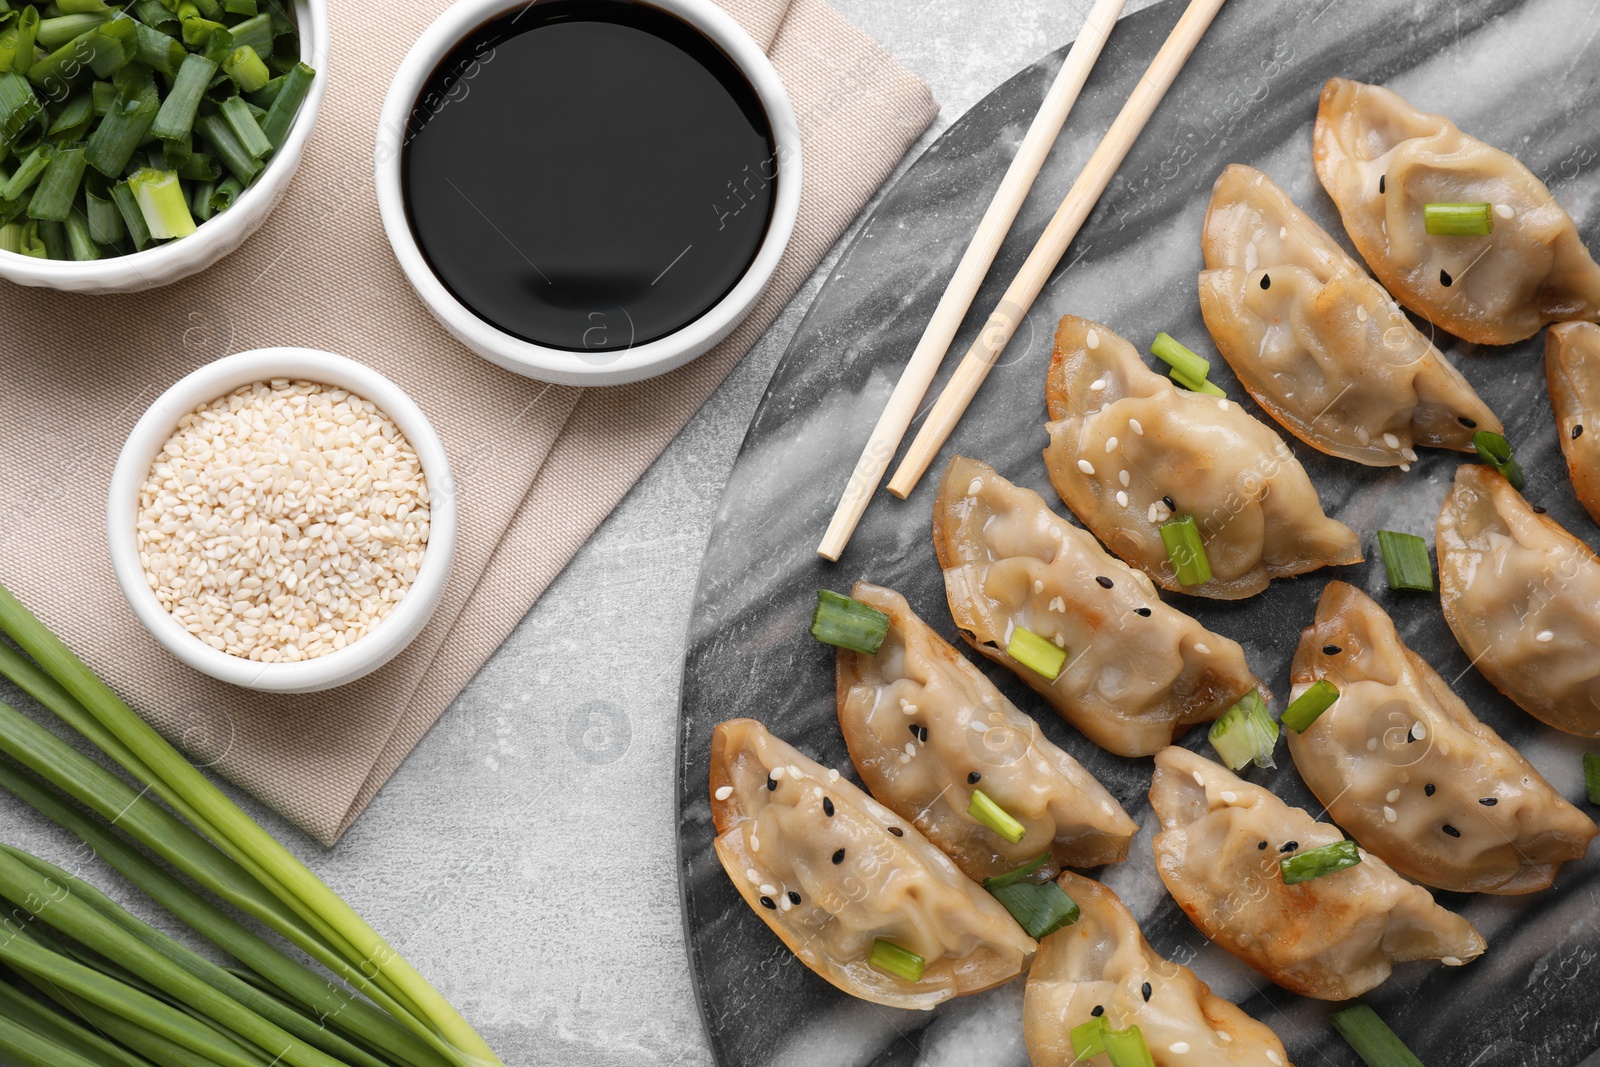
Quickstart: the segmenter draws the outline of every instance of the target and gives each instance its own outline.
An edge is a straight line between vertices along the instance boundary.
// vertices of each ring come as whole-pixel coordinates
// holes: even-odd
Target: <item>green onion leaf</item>
[[[984,879],[982,884],[984,888],[991,891],[1020,882],[1029,876],[1042,869],[1051,859],[1051,854],[1046,852],[1035,859],[1013,870],[1003,874]]]
[[[1303,734],[1339,697],[1339,690],[1325,679],[1318,679],[1289,704],[1281,718],[1282,725]]]
[[[137,61],[167,76],[173,75],[189,54],[179,41],[139,21],[136,26]]]
[[[43,116],[44,108],[27,79],[14,72],[0,73],[0,142],[14,144],[22,132]]]
[[[924,958],[885,939],[875,939],[869,958],[869,965],[880,971],[909,982],[920,982],[925,966]]]
[[[122,219],[135,251],[143,250],[153,240],[135,196],[126,181],[117,183],[110,188],[110,196]]]
[[[1249,692],[1210,726],[1208,738],[1225,765],[1232,771],[1238,771],[1251,762],[1262,768],[1275,768],[1273,752],[1280,732],[1279,724],[1272,717],[1258,689]]]
[[[1160,527],[1160,534],[1179,583],[1184,586],[1200,585],[1210,580],[1212,575],[1208,559],[1193,516],[1188,514],[1169,520]]]
[[[86,193],[86,219],[90,238],[98,245],[115,245],[126,237],[126,228],[114,202],[110,198],[109,189],[104,197],[98,195],[90,188]]]
[[[1196,354],[1164,332],[1159,332],[1150,349],[1151,353],[1170,366],[1172,375],[1179,383],[1192,390],[1199,390],[1209,374],[1209,362]]]
[[[1423,1067],[1422,1063],[1370,1007],[1364,1004],[1359,1005],[1333,1013],[1329,1020],[1339,1034],[1348,1042],[1368,1067]]]
[[[118,93],[116,101],[90,136],[87,143],[89,165],[108,178],[121,177],[135,150],[146,136],[161,106],[161,100],[150,71],[142,67],[130,67],[117,77]]]
[[[303,63],[297,63],[284,77],[282,86],[268,108],[266,116],[260,120],[262,131],[276,148],[281,146],[315,78],[314,70]]]
[[[55,152],[54,146],[47,144],[39,144],[25,157],[0,190],[0,199],[7,201],[14,201],[21,198],[45,172]]]
[[[250,46],[236,46],[222,63],[222,68],[237,85],[240,92],[252,92],[261,88],[271,78],[271,74],[260,55]]]
[[[22,240],[24,224],[16,221],[10,221],[0,226],[0,251],[22,254]]]
[[[47,1036],[8,1017],[6,1026],[0,1028],[0,1050],[6,1063],[21,1067],[98,1067],[102,1064],[120,1063],[123,1059],[113,1045],[110,1055],[102,1053],[103,1059],[89,1059],[81,1051],[63,1043],[60,1034]],[[15,1009],[1,1001],[0,1006],[9,1013]],[[27,1004],[34,1003],[18,996]]]
[[[72,97],[62,108],[48,128],[48,136],[58,144],[82,140],[94,116],[92,94],[88,92],[81,92]]]
[[[1523,472],[1513,456],[1513,450],[1505,437],[1499,434],[1481,430],[1475,432],[1472,437],[1473,446],[1482,462],[1492,467],[1500,473],[1520,492],[1525,484]]]
[[[101,258],[102,252],[90,235],[87,217],[81,211],[72,211],[64,222],[71,258],[76,261],[88,261]]]
[[[1362,861],[1356,842],[1346,839],[1283,858],[1279,862],[1284,885],[1293,885],[1353,867]]]
[[[1465,235],[1486,235],[1492,232],[1493,226],[1492,209],[1490,203],[1427,203],[1424,207],[1425,231],[1430,235],[1460,236]]]
[[[201,98],[217,70],[216,64],[199,55],[185,54],[166,99],[162,102],[149,130],[151,134],[164,140],[186,138],[190,135]]]
[[[201,179],[193,182],[190,194],[190,211],[197,220],[202,222],[213,216],[212,200],[215,190],[215,181],[211,179]]]
[[[258,161],[271,152],[274,147],[262,132],[247,102],[241,97],[235,96],[227,99],[219,107],[220,112],[245,152]]]
[[[1113,1067],[1155,1067],[1153,1059],[1138,1025],[1131,1025],[1120,1030],[1107,1029],[1104,1036],[1105,1049]]]
[[[95,12],[65,14],[50,18],[41,19],[37,27],[36,44],[51,52],[64,44],[92,30],[112,18],[114,12],[108,8]]]
[[[179,31],[179,21],[174,11],[170,9],[159,0],[135,0],[127,7],[128,12],[145,25],[160,31],[165,35],[176,35]]]
[[[263,12],[228,27],[235,47],[250,47],[264,61],[272,55],[272,32],[270,16]]]
[[[1006,909],[1031,938],[1039,940],[1060,929],[1076,922],[1080,916],[1080,908],[1057,883],[1051,881],[1042,883],[1019,882],[989,889],[991,893]]]
[[[1419,536],[1380,529],[1377,535],[1390,589],[1398,590],[1432,591],[1434,587],[1433,573],[1426,541]]]
[[[24,225],[21,237],[20,253],[33,258],[50,258],[49,251],[40,232],[40,223],[36,220],[29,220]]]
[[[810,631],[814,638],[824,643],[868,655],[876,655],[888,633],[889,617],[884,613],[854,599],[828,590],[818,590]]]
[[[1026,834],[1026,828],[982,791],[974,789],[967,811],[969,815],[1013,844],[1019,843]]]
[[[231,208],[242,190],[242,186],[238,179],[231,176],[218,182],[211,198],[211,209],[214,214],[219,214]]]
[[[204,137],[223,164],[243,184],[248,184],[262,168],[263,164],[251,156],[244,148],[220,114],[213,114],[200,117],[196,123],[197,130]]]
[[[1019,663],[1053,682],[1059,675],[1067,658],[1067,651],[1053,642],[1023,627],[1014,627],[1005,653]]]
[[[37,220],[37,232],[46,249],[47,258],[65,260],[70,258],[65,230],[61,221],[47,219]]]
[[[1081,1060],[1106,1052],[1105,1037],[1110,1028],[1103,1015],[1092,1017],[1087,1021],[1072,1028],[1070,1038],[1076,1059]]]
[[[197,230],[176,172],[143,168],[127,179],[152,237],[159,239],[188,236]]]
[[[10,65],[10,71],[17,75],[28,75],[35,60],[35,47],[38,28],[41,22],[40,14],[34,5],[30,4],[22,9],[17,21],[17,33]]]
[[[85,149],[80,146],[56,151],[42,175],[27,208],[29,217],[45,220],[64,221],[71,212],[86,168]]]
[[[1600,755],[1593,753],[1584,753],[1582,762],[1588,799],[1591,804],[1600,806]]]

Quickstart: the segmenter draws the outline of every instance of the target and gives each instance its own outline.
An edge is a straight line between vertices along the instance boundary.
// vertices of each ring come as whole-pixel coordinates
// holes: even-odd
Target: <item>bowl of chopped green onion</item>
[[[258,228],[288,188],[314,124],[324,89],[328,34],[327,0],[51,0],[0,10],[0,276],[19,284],[90,293],[132,292],[171,283],[213,265]]]

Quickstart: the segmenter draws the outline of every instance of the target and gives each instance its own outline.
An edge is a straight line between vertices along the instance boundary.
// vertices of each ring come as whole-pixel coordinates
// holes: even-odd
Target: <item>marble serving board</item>
[[[1213,359],[1213,380],[1270,425],[1212,350],[1196,302],[1200,228],[1212,181],[1228,162],[1264,169],[1329,231],[1344,236],[1336,212],[1312,173],[1310,135],[1320,87],[1333,74],[1385,84],[1519,157],[1552,188],[1595,248],[1600,240],[1600,8],[1578,0],[1231,0],[1201,43],[922,485],[905,503],[880,492],[839,564],[826,564],[814,552],[847,474],[1066,51],[1019,72],[945,132],[889,193],[835,268],[774,376],[729,480],[702,568],[684,677],[679,764],[682,882],[687,940],[710,1040],[722,1065],[1024,1065],[1021,981],[923,1013],[882,1008],[845,996],[803,967],[737,896],[714,855],[707,783],[710,732],[720,720],[748,715],[854,780],[835,715],[832,651],[806,635],[816,591],[866,579],[899,589],[926,620],[956,640],[930,538],[931,495],[950,454],[976,456],[1062,508],[1045,475],[1044,379],[1055,321],[1068,311],[1104,322],[1142,347],[1162,328]],[[1600,848],[1567,868],[1553,891],[1517,898],[1438,894],[1486,935],[1490,951],[1465,969],[1409,964],[1367,998],[1431,1067],[1569,1067],[1600,1062]],[[1436,514],[1461,454],[1428,451],[1410,473],[1346,464],[1284,435],[1317,484],[1325,508],[1363,534],[1369,562],[1282,581],[1245,602],[1170,598],[1208,626],[1241,642],[1255,670],[1281,695],[1298,635],[1327,579],[1338,577],[1369,591],[1394,617],[1405,640],[1438,669],[1473,708],[1573,800],[1581,797],[1580,742],[1535,723],[1474,672],[1444,623],[1435,596],[1389,592],[1373,543],[1380,527],[1432,536]],[[1360,1062],[1326,1023],[1331,1007],[1279,990],[1205,940],[1166,894],[1152,867],[1151,760],[1111,757],[1069,728],[1005,671],[978,660],[994,681],[1114,792],[1142,827],[1128,862],[1096,872],[1134,909],[1150,942],[1279,1032],[1298,1066],[1350,1067]],[[962,353],[1179,14],[1173,0],[1120,22],[954,347]],[[1600,537],[1574,498],[1556,442],[1543,373],[1543,336],[1508,348],[1481,348],[1438,333],[1435,339],[1503,419],[1528,475],[1527,496],[1593,545]],[[1250,775],[1290,802],[1320,812],[1280,745],[1278,770]],[[1202,750],[1205,730],[1193,730],[1183,743]]]

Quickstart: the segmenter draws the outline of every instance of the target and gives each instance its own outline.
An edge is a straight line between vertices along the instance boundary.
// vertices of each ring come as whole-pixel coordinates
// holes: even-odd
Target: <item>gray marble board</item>
[[[722,1065],[1022,1065],[1021,981],[920,1014],[877,1007],[841,994],[803,967],[736,895],[715,857],[706,783],[711,728],[728,717],[753,716],[818,760],[853,776],[835,718],[832,651],[806,636],[817,587],[846,590],[861,577],[899,589],[923,617],[956,641],[929,535],[932,492],[949,454],[977,456],[1062,508],[1045,475],[1043,382],[1055,320],[1068,311],[1104,322],[1142,347],[1162,328],[1213,359],[1213,379],[1267,422],[1212,350],[1197,307],[1198,235],[1212,180],[1230,161],[1264,169],[1333,234],[1344,233],[1311,168],[1310,133],[1320,87],[1333,74],[1385,84],[1521,158],[1572,212],[1591,247],[1600,247],[1600,7],[1585,0],[1409,0],[1231,0],[1195,52],[927,478],[905,503],[880,493],[839,564],[827,565],[814,552],[845,477],[1066,50],[1021,71],[948,129],[886,196],[820,292],[756,413],[719,508],[694,604],[683,688],[679,772],[682,885],[687,942],[710,1040]],[[1406,964],[1368,999],[1431,1067],[1571,1067],[1600,1061],[1600,849],[1563,870],[1555,889],[1521,899],[1439,894],[1489,938],[1490,952],[1465,969]],[[1241,641],[1255,670],[1281,695],[1294,645],[1329,577],[1360,585],[1393,614],[1405,640],[1434,665],[1479,714],[1576,801],[1581,795],[1580,742],[1535,723],[1472,670],[1430,595],[1390,593],[1373,547],[1380,527],[1427,536],[1460,455],[1429,450],[1410,474],[1351,465],[1315,452],[1283,433],[1316,482],[1326,509],[1362,533],[1370,561],[1276,583],[1265,593],[1239,603],[1172,597],[1209,627]],[[1108,785],[1143,827],[1128,862],[1095,872],[1133,907],[1150,942],[1277,1030],[1299,1067],[1351,1067],[1359,1061],[1326,1024],[1330,1006],[1284,993],[1206,941],[1162,889],[1151,859],[1150,760],[1112,757],[1076,734],[1003,670],[979,663],[1009,697]],[[955,345],[962,352],[1180,12],[1175,0],[1132,15],[1118,25]],[[1600,537],[1574,498],[1557,445],[1542,370],[1543,337],[1498,350],[1435,336],[1504,421],[1529,477],[1527,496],[1593,545]],[[1289,801],[1320,812],[1280,746],[1278,771],[1251,774]],[[1203,729],[1183,743],[1204,747]]]

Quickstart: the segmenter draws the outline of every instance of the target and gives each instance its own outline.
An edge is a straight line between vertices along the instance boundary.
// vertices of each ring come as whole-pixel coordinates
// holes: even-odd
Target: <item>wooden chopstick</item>
[[[954,428],[1081,227],[1177,75],[1225,0],[1192,0],[1081,173],[937,401],[889,485],[889,492],[903,499],[912,491]]]
[[[1097,0],[1046,96],[908,362],[851,475],[817,553],[836,562],[848,542],[912,420],[982,282],[1108,38],[1126,0]]]

